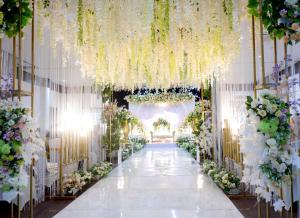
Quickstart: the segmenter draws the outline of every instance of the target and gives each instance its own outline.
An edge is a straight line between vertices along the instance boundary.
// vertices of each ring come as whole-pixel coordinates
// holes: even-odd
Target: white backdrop
[[[161,103],[129,103],[129,111],[135,116],[141,120],[144,126],[146,131],[153,131],[153,122],[157,121],[159,117],[167,120],[170,124],[171,130],[177,129],[182,123],[188,114],[194,110],[195,104],[194,100],[189,101],[185,101],[176,103],[167,103],[169,102]]]

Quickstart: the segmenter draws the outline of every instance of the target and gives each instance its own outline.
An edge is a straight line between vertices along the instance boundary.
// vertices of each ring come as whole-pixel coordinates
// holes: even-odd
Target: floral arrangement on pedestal
[[[27,167],[31,164],[32,157],[36,160],[38,159],[37,153],[44,151],[44,142],[41,138],[33,121],[27,114],[27,110],[17,102],[14,101],[1,99],[0,108],[0,128],[1,126],[0,135],[0,188],[3,193],[3,198],[9,202],[12,200],[27,187],[28,179],[28,175],[25,169]]]
[[[196,143],[199,144],[200,150],[204,155],[209,155],[207,156],[212,157],[212,155],[211,151],[213,146],[212,137],[212,123],[211,114],[208,112],[206,112],[204,118],[204,123],[203,121],[200,127],[199,135],[200,136],[196,137]]]
[[[150,93],[142,95],[132,95],[126,96],[125,100],[126,100],[131,103],[165,103],[163,102],[171,103],[175,103],[185,101],[190,101],[194,100],[194,95],[190,93],[181,93],[170,92],[166,93],[156,93],[154,94]]]
[[[210,110],[210,105],[208,100],[203,100],[203,102],[198,102],[196,103],[194,111],[189,114],[186,118],[183,125],[185,126],[189,126],[192,128],[194,136],[199,136],[201,130],[200,129],[203,123],[203,116],[205,112]]]
[[[205,173],[212,178],[215,183],[226,193],[232,193],[233,190],[237,190],[239,187],[240,183],[240,179],[230,172],[223,168],[218,168],[218,167],[215,162],[209,160],[205,160],[203,164],[203,169],[204,173]]]
[[[289,111],[289,105],[272,94],[271,93],[262,91],[259,97],[256,100],[249,96],[247,98],[246,105],[248,113],[247,121],[242,134],[241,141],[241,151],[244,156],[243,160],[245,168],[242,181],[247,184],[256,186],[256,191],[255,191],[259,198],[263,198],[268,202],[272,201],[276,211],[281,211],[283,207],[290,207],[283,200],[280,194],[280,189],[284,185],[289,183],[291,175],[292,160],[291,156],[292,148],[289,143],[291,132],[290,124],[289,124],[291,115]]]
[[[21,6],[19,0],[0,0],[0,38],[3,38],[3,34],[4,34],[10,38],[15,36],[19,33],[20,11],[20,5],[21,7],[21,12],[22,16],[21,29],[23,29],[28,23],[31,20],[32,16],[32,11],[30,7],[30,1],[28,0],[22,0],[21,2]]]
[[[158,118],[157,121],[153,122],[153,126],[155,131],[156,131],[162,128],[170,130],[170,124],[166,119],[162,118]]]
[[[280,39],[285,37],[285,42],[300,41],[300,12],[299,14],[300,8],[300,1],[296,0],[262,0],[262,18],[263,24],[269,33],[271,37]],[[260,16],[259,1],[257,0],[248,0],[248,7],[250,14],[256,16]]]

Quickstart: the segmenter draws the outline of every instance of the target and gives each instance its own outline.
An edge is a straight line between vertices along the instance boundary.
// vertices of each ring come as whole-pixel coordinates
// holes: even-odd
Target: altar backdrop
[[[169,122],[172,130],[179,128],[188,114],[194,110],[195,104],[195,100],[186,101],[173,103],[164,102],[156,103],[129,103],[129,111],[135,116],[141,120],[144,126],[146,131],[153,131],[153,122],[157,121],[159,118],[163,118]]]

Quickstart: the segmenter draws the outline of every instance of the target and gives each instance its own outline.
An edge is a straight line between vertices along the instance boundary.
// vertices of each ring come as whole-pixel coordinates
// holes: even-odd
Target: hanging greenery
[[[23,29],[28,23],[31,20],[32,16],[32,11],[30,7],[30,1],[28,0],[21,0],[21,5],[19,0],[0,0],[0,38],[2,38],[4,33],[9,38],[16,36],[19,32],[20,20],[20,6],[21,8],[21,17],[22,15],[21,29]]]
[[[261,12],[263,24],[272,38],[280,39],[284,37],[286,42],[299,41],[300,39],[300,31],[299,27],[300,19],[300,1],[296,0],[263,0],[262,3],[262,14]],[[248,5],[249,13],[255,16],[260,17],[259,0],[248,0]]]

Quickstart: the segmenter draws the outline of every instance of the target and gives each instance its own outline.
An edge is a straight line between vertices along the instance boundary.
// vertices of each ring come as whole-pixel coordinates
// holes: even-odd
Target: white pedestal
[[[118,151],[118,164],[119,166],[122,162],[122,148],[120,147]]]
[[[200,163],[200,151],[198,145],[196,148],[196,159],[197,163]]]

